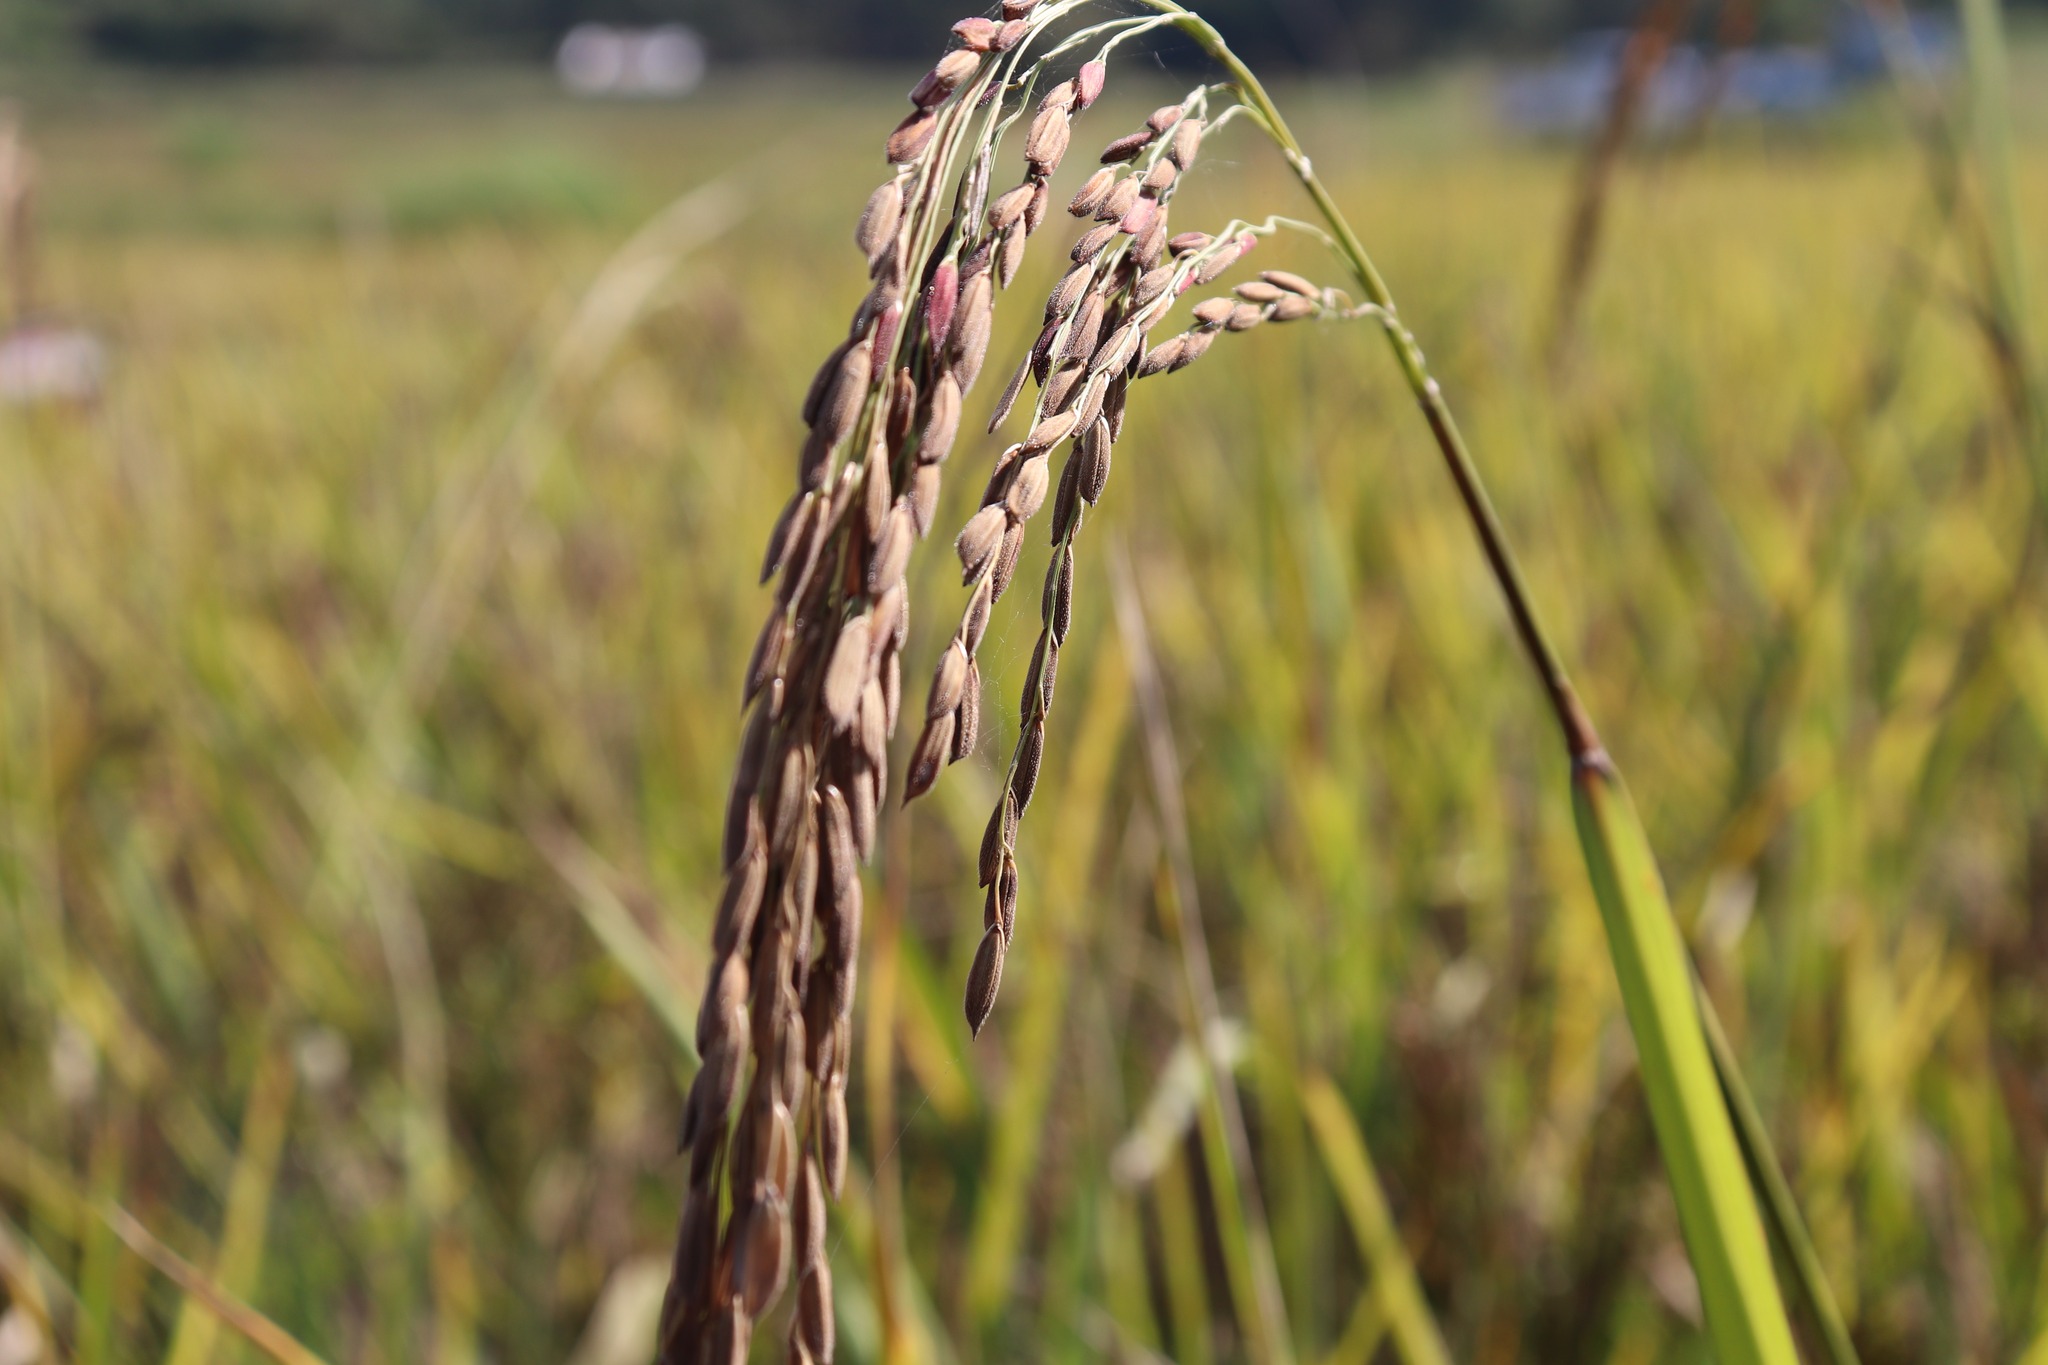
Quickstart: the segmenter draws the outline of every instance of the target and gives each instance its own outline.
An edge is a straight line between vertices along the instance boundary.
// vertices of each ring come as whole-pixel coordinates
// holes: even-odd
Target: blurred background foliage
[[[105,399],[87,410],[0,411],[0,1316],[80,1362],[254,1360],[121,1219],[332,1362],[639,1361],[681,1186],[672,1153],[718,873],[715,850],[763,539],[790,485],[803,389],[863,292],[850,233],[912,66],[887,77],[822,68],[725,72],[683,106],[574,104],[532,71],[424,67],[179,78],[76,69],[15,74],[43,165],[41,299],[104,334],[115,358]],[[1013,723],[996,707],[981,751],[893,831],[871,885],[849,1192],[833,1233],[843,1360],[1241,1360],[1188,1096],[1162,849],[1109,567],[1127,556],[1179,749],[1202,913],[1301,1360],[1397,1360],[1386,1259],[1406,1259],[1457,1361],[1704,1361],[1696,1307],[1545,721],[1426,436],[1371,330],[1330,326],[1226,338],[1193,373],[1144,385],[1087,545],[1040,798],[1023,838],[1026,915],[993,1025],[970,1043],[957,1002],[981,922],[970,868]],[[1665,861],[1677,904],[1870,1365],[2044,1359],[2048,1321],[2048,670],[2036,486],[1972,289],[1972,257],[1886,89],[1791,127],[1720,123],[1624,163],[1575,345],[1556,363],[1543,345],[1577,159],[1493,128],[1484,68],[1463,62],[1379,84],[1302,80],[1280,94],[1428,345]],[[1292,182],[1243,129],[1214,141],[1176,211],[1187,224],[1292,205]],[[218,6],[270,24],[248,50],[311,51],[352,23],[409,52],[457,9],[393,4],[339,20],[326,6]],[[2013,54],[2019,221],[2048,222],[2048,49],[2029,35]],[[897,32],[872,51],[939,46],[926,6],[819,6],[818,29],[768,28],[769,4],[724,9],[725,34]],[[910,676],[933,660],[960,593],[941,544],[918,565]],[[984,648],[993,697],[1014,697],[1036,630],[1028,592],[1005,605]],[[7,13],[74,36],[201,10],[127,2],[35,9]],[[1039,245],[999,320],[998,350],[1020,354],[1063,253]],[[1132,66],[1083,126],[1108,138],[1175,91]],[[940,525],[964,519],[994,438],[956,453]],[[509,43],[575,7],[499,9]],[[1291,245],[1258,261],[1332,279],[1329,262]],[[1376,1182],[1399,1240],[1371,1237]]]
[[[545,52],[569,25],[584,21],[619,23],[687,22],[702,31],[722,58],[916,61],[931,55],[936,35],[965,11],[952,0],[466,0],[153,0],[0,0],[0,33],[49,51],[85,51],[117,60],[176,65],[233,64],[317,57],[380,59]],[[1629,23],[1639,8],[1630,0],[1216,0],[1203,11],[1254,64],[1377,68],[1447,51],[1526,49],[1588,27]],[[1791,0],[1764,0],[1751,7],[1766,37],[1814,36],[1826,28],[1832,7]]]

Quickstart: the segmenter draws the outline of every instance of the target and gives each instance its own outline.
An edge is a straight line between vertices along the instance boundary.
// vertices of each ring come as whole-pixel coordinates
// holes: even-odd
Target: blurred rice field
[[[864,290],[850,232],[903,85],[819,72],[725,78],[687,106],[569,106],[533,76],[427,71],[165,85],[100,77],[26,87],[44,172],[42,301],[108,341],[113,369],[97,408],[0,412],[0,1344],[6,1363],[258,1360],[204,1294],[250,1304],[328,1362],[642,1361],[683,1179],[673,1154],[718,875],[716,846],[763,540],[789,489],[803,391]],[[833,1227],[843,1361],[1244,1360],[1189,1100],[1164,851],[1111,570],[1129,560],[1178,747],[1201,903],[1299,1359],[1307,1365],[1403,1360],[1373,1180],[1454,1360],[1704,1362],[1707,1350],[1546,721],[1434,452],[1369,325],[1227,337],[1195,371],[1140,388],[1108,496],[1080,554],[1077,617],[1023,861],[1024,915],[993,1024],[971,1043],[958,998],[982,926],[972,861],[1015,727],[1011,715],[888,835],[871,890],[853,1091],[854,1173]],[[1477,73],[1282,94],[1441,374],[1650,832],[1866,1362],[2048,1362],[2048,644],[2038,496],[1924,167],[1889,96],[1797,128],[1721,127],[1625,164],[1577,347],[1555,368],[1541,350],[1574,154],[1496,138]],[[1209,147],[1179,224],[1292,206],[1291,183],[1243,127]],[[2048,48],[2023,48],[2015,75],[2019,211],[2048,300]],[[961,603],[943,545],[919,557],[909,676],[923,677]],[[997,697],[1015,696],[1037,628],[1028,593],[1000,609],[983,655]],[[998,350],[1020,355],[1064,252],[1040,245],[998,320]],[[996,437],[956,453],[940,525],[965,519]],[[1108,138],[1170,90],[1118,88],[1086,125]],[[1260,259],[1334,281],[1330,264],[1291,244]]]

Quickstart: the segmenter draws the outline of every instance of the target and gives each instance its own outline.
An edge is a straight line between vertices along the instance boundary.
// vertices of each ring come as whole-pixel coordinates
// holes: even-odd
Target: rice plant
[[[848,1150],[846,1088],[863,895],[858,863],[872,854],[888,786],[888,744],[901,718],[910,554],[932,527],[943,467],[957,444],[964,401],[983,372],[997,297],[1014,282],[1031,238],[1053,217],[1050,180],[1073,146],[1075,121],[1099,99],[1118,51],[1169,28],[1190,37],[1224,73],[1109,142],[1067,211],[1089,221],[988,426],[999,431],[1034,380],[1038,390],[1023,437],[997,458],[977,511],[954,540],[968,603],[932,678],[903,788],[908,801],[976,747],[984,702],[977,650],[1017,567],[1028,525],[1050,500],[1052,553],[1008,771],[980,848],[983,932],[966,985],[966,1023],[978,1035],[994,1010],[1023,895],[1016,853],[1020,823],[1039,788],[1061,652],[1074,616],[1073,567],[1086,514],[1104,495],[1133,385],[1195,364],[1217,343],[1275,321],[1356,321],[1379,327],[1443,457],[1570,758],[1577,823],[1714,1346],[1727,1363],[1796,1359],[1743,1154],[1720,1085],[1745,1093],[1726,1067],[1718,1081],[1684,946],[1631,801],[1545,630],[1444,395],[1378,270],[1266,90],[1205,21],[1169,0],[1145,0],[1143,15],[1096,17],[1088,0],[1005,0],[1001,19],[964,19],[884,147],[895,174],[870,197],[854,235],[874,285],[809,390],[796,491],[772,534],[761,576],[777,586],[744,682],[749,720],[727,807],[722,856],[727,875],[696,1043],[706,1062],[690,1089],[682,1135],[690,1175],[658,1346],[664,1362],[741,1361],[758,1322],[796,1278],[791,1357],[824,1363],[835,1351],[825,1204],[843,1190]],[[1169,227],[1178,179],[1230,124],[1264,135],[1294,172],[1317,221],[1255,213],[1188,232]],[[1326,246],[1360,298],[1278,270],[1193,305],[1191,327],[1154,342],[1183,293],[1212,285],[1275,232],[1303,232]],[[1250,1318],[1276,1316],[1269,1251],[1242,1269]],[[1007,188],[997,160],[1006,131],[1024,124],[1023,179]]]
[[[625,1365],[648,1358],[676,1244],[678,1097],[689,1088],[723,869],[717,815],[745,721],[735,696],[768,599],[751,572],[789,486],[805,380],[872,282],[847,244],[908,82],[814,69],[728,71],[685,107],[577,105],[511,68],[166,78],[62,70],[11,81],[40,157],[36,299],[109,343],[99,401],[0,408],[0,1355],[36,1361],[255,1359]],[[912,550],[902,706],[861,914],[845,1183],[826,1216],[838,1361],[1698,1361],[1712,1350],[1554,738],[1461,499],[1362,284],[1317,235],[1282,223],[1155,327],[1103,461],[1068,437],[1008,481],[994,523],[1042,498],[973,652],[975,747],[905,811],[904,778],[974,593],[955,549],[997,461],[1063,403],[1027,370],[999,440],[978,438],[1090,230],[1129,257],[1139,238],[1063,208],[1173,160],[1146,115],[1220,81],[1171,24],[1115,48],[992,326],[927,538]],[[2040,312],[2002,263],[2048,204],[2048,50],[2018,12],[1971,45],[1969,106],[1923,78],[1789,129],[1729,114],[1674,154],[1616,157],[1566,367],[1542,356],[1576,158],[1473,119],[1476,67],[1343,84],[1259,73],[1397,295],[1485,475],[1553,644],[1631,787],[1699,976],[1708,1044],[1771,1239],[1783,1293],[1805,1358],[1839,1360],[1805,1287],[1825,1273],[1841,1293],[1836,1326],[1868,1363],[2044,1360],[2048,680],[2027,385]],[[1174,165],[1168,240],[1279,210],[1336,237],[1233,91],[1209,89],[1191,166]],[[1058,648],[1032,804],[994,844],[1005,970],[978,1038],[960,998],[989,930],[977,852],[1011,783],[1066,460],[1084,456],[1050,624]],[[419,204],[486,171],[540,165],[606,190],[576,213]],[[1084,45],[1006,99],[990,204],[1031,178],[1020,151],[1045,95],[1094,54]],[[751,1358],[784,1359],[802,1285],[796,1251]],[[2010,205],[1994,183],[1996,79],[2008,60]],[[180,128],[216,129],[233,156],[202,165]],[[1132,163],[1096,164],[1113,137],[1149,137]],[[1089,380],[1053,346],[1046,386]]]

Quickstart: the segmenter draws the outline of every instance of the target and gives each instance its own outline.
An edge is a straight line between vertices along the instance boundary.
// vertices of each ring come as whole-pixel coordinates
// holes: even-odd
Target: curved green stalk
[[[1553,712],[1572,761],[1574,807],[1582,850],[1602,914],[1657,1133],[1701,1295],[1708,1333],[1723,1365],[1792,1365],[1797,1359],[1755,1197],[1715,1071],[1694,993],[1690,965],[1646,835],[1621,780],[1534,611],[1532,600],[1472,458],[1414,337],[1400,322],[1390,290],[1266,91],[1208,23],[1170,0],[1144,0],[1148,7],[1167,15],[1226,69],[1314,202],[1369,304],[1375,305],[1400,368],[1432,431]]]

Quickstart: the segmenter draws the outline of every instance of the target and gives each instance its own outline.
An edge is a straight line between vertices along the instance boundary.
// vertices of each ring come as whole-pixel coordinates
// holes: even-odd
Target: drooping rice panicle
[[[772,531],[761,577],[774,584],[772,605],[746,670],[747,723],[728,801],[721,855],[726,878],[713,935],[715,960],[696,1029],[703,1064],[685,1103],[680,1145],[689,1154],[689,1177],[658,1345],[662,1362],[741,1360],[760,1317],[794,1278],[800,1291],[789,1344],[793,1358],[828,1362],[833,1346],[822,1209],[843,1188],[848,1146],[846,1083],[863,896],[858,864],[873,852],[887,784],[887,750],[901,707],[901,651],[910,625],[905,577],[913,546],[929,529],[964,401],[983,368],[998,290],[1015,276],[1028,238],[1048,216],[1051,177],[1067,151],[1071,119],[1102,92],[1104,67],[1092,62],[1039,99],[1025,133],[1025,180],[990,200],[995,145],[1024,112],[1047,59],[1028,55],[1038,34],[1086,0],[1009,0],[1002,21],[971,19],[954,26],[957,43],[910,92],[911,109],[884,146],[894,174],[870,196],[854,232],[872,282],[844,341],[823,363],[805,401],[797,490]],[[972,742],[979,681],[973,676],[954,733]],[[1021,509],[1033,498],[1028,478],[1013,500]]]
[[[1029,428],[998,457],[977,511],[955,540],[969,602],[935,671],[903,788],[909,801],[976,747],[984,701],[978,654],[993,608],[1014,577],[1028,522],[1051,500],[1052,548],[1013,754],[979,857],[985,924],[967,986],[966,1018],[977,1034],[992,1013],[1018,910],[1017,828],[1039,782],[1061,651],[1071,630],[1078,531],[1105,489],[1132,382],[1186,368],[1224,334],[1313,317],[1378,317],[1449,461],[1578,758],[1603,756],[1541,636],[1447,411],[1384,287],[1258,82],[1207,25],[1169,0],[1140,0],[1149,14],[1104,19],[1033,56],[1036,40],[1093,0],[1005,0],[1001,19],[971,18],[953,26],[957,43],[910,92],[912,111],[886,140],[895,175],[869,198],[856,233],[873,286],[806,398],[798,490],[776,525],[763,565],[775,597],[746,674],[747,725],[729,801],[722,852],[726,878],[697,1038],[704,1062],[686,1105],[681,1139],[691,1168],[658,1348],[664,1365],[743,1362],[756,1323],[794,1277],[789,1359],[828,1362],[835,1348],[824,1210],[846,1177],[849,1028],[861,922],[860,862],[872,852],[886,789],[887,748],[901,712],[901,653],[910,627],[905,571],[936,512],[941,475],[990,345],[993,311],[1051,210],[1051,178],[1070,150],[1073,119],[1103,92],[1108,55],[1123,41],[1170,24],[1194,36],[1233,76],[1229,85],[1199,88],[1109,144],[1067,208],[1089,221],[1046,304],[1043,327],[994,408],[994,432],[1034,380],[1039,387]],[[1171,199],[1207,136],[1237,115],[1259,124],[1282,150],[1329,225],[1233,222],[1216,234],[1170,232]],[[1306,228],[1338,253],[1367,297],[1361,307],[1294,274],[1274,270],[1194,306],[1192,327],[1154,345],[1149,338],[1186,290],[1215,283],[1278,226]],[[1718,1324],[1769,1327],[1765,1293],[1753,1275],[1735,1290],[1716,1282]],[[1025,173],[1015,186],[995,188],[995,155],[1005,133],[1021,122]],[[1051,59],[1091,43],[1093,58],[1037,96]],[[1055,484],[1050,456],[1070,447]],[[1700,1216],[1681,1186],[1688,1226]]]
[[[978,510],[955,540],[970,598],[960,626],[937,666],[928,699],[927,717],[906,778],[906,801],[930,789],[945,765],[970,753],[978,733],[981,701],[978,653],[992,610],[1013,575],[1027,523],[1048,498],[1051,451],[1070,445],[1054,498],[1053,553],[1041,602],[1041,629],[1026,675],[1015,749],[980,851],[979,876],[985,895],[983,936],[967,986],[966,1011],[970,1028],[978,1033],[993,1006],[1015,924],[1019,881],[1015,842],[1019,820],[1036,790],[1062,646],[1071,621],[1075,544],[1084,510],[1103,492],[1131,380],[1191,364],[1233,316],[1240,331],[1267,320],[1292,320],[1335,308],[1303,280],[1307,294],[1262,281],[1215,320],[1198,313],[1198,329],[1148,352],[1147,335],[1193,282],[1214,279],[1257,243],[1250,228],[1183,241],[1173,259],[1169,223],[1171,192],[1199,149],[1210,90],[1198,88],[1181,103],[1154,110],[1141,130],[1111,142],[1097,171],[1068,204],[1072,215],[1099,221],[1076,242],[1072,267],[1046,300],[1044,328],[998,403],[989,428],[1002,426],[1028,379],[1037,379],[1040,394],[1027,435],[1000,455]]]
[[[847,1154],[846,1071],[861,914],[859,862],[873,850],[900,694],[900,652],[909,625],[905,573],[913,543],[929,525],[942,465],[957,433],[960,400],[980,369],[992,309],[985,254],[979,276],[959,271],[955,208],[973,174],[954,179],[962,148],[975,145],[983,96],[1002,88],[1035,6],[1011,6],[1017,30],[962,24],[959,42],[911,92],[912,111],[890,136],[884,153],[897,172],[871,195],[854,234],[873,282],[844,343],[825,361],[806,401],[797,491],[772,532],[762,577],[775,582],[772,606],[746,673],[747,724],[730,794],[721,854],[727,877],[714,931],[715,960],[696,1031],[703,1064],[686,1101],[680,1143],[689,1155],[689,1180],[657,1349],[664,1363],[743,1359],[755,1322],[795,1276],[800,1286],[791,1350],[818,1362],[832,1357],[829,1273],[823,1233],[825,1196],[842,1188]]]

